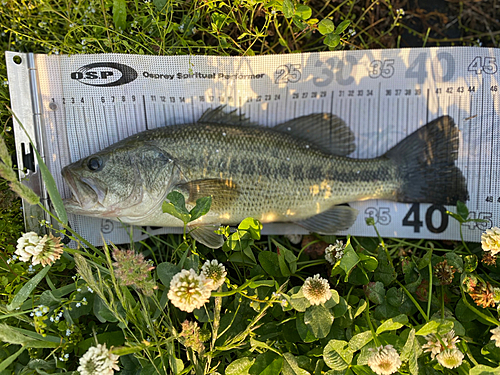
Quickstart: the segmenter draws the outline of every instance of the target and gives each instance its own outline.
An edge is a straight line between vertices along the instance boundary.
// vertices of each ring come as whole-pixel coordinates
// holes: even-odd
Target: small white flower
[[[486,230],[482,235],[481,238],[482,249],[485,251],[491,251],[491,255],[495,255],[500,252],[500,228],[495,227]]]
[[[424,349],[424,352],[431,352],[431,359],[434,359],[438,354],[447,349],[456,349],[457,347],[456,345],[460,340],[458,336],[455,336],[454,329],[445,334],[441,336],[441,342],[435,334],[430,334],[424,337],[428,342],[421,347]]]
[[[446,368],[453,369],[461,365],[464,357],[464,355],[460,350],[456,349],[447,349],[439,353],[436,357],[437,361],[444,367]]]
[[[313,277],[308,277],[305,281],[302,287],[303,294],[309,301],[313,305],[317,305],[322,304],[329,300],[332,295],[329,284],[327,280],[323,278],[322,279],[318,273]]]
[[[491,340],[494,340],[495,342],[495,346],[500,347],[500,326],[498,326],[495,328],[490,330],[491,334],[492,332]]]
[[[369,350],[373,353],[368,360],[368,365],[376,374],[381,375],[387,375],[395,373],[399,368],[401,366],[402,362],[398,353],[393,347],[392,345],[386,345],[385,347],[381,346],[377,348],[370,348]]]
[[[183,269],[173,277],[171,281],[168,296],[173,305],[182,310],[187,312],[191,312],[195,309],[202,307],[205,303],[209,301],[213,284],[212,280],[208,280],[202,275],[198,276],[193,269],[187,270]]]
[[[212,280],[213,284],[213,290],[217,290],[221,286],[222,286],[225,280],[227,273],[223,264],[219,264],[217,260],[211,260],[213,261],[207,260],[202,267],[201,274],[207,279]]]
[[[342,241],[336,240],[336,243],[334,244],[329,245],[325,250],[325,258],[330,264],[335,265],[336,261],[341,259],[344,254],[344,252],[343,251],[345,247]]]
[[[111,353],[107,348],[105,344],[98,344],[97,347],[90,347],[86,353],[79,359],[80,366],[76,369],[82,375],[113,375],[115,370],[121,370],[117,364],[119,356]]]
[[[397,12],[396,10],[398,16],[404,16],[405,12],[404,13],[404,9],[400,8],[401,9],[397,9]]]

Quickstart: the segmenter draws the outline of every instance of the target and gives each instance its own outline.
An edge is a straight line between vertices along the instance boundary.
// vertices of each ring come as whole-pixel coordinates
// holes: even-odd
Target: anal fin
[[[337,232],[345,230],[352,226],[358,215],[358,211],[348,206],[342,205],[332,207],[328,210],[304,220],[295,223],[312,232],[327,235],[338,233]]]
[[[223,245],[224,241],[223,236],[215,233],[215,231],[221,226],[218,224],[201,224],[199,225],[188,225],[189,233],[195,240],[201,243],[210,248],[214,249],[219,248]]]

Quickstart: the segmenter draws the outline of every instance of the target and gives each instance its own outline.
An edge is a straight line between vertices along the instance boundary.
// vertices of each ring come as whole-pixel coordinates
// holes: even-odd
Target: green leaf
[[[373,340],[373,336],[372,331],[368,330],[355,335],[350,339],[349,344],[349,348],[350,348],[352,352],[359,350]]]
[[[344,20],[338,25],[336,31],[335,29],[335,33],[340,35],[341,33],[345,31],[350,24],[352,22],[349,20]]]
[[[287,352],[283,354],[284,361],[283,364],[282,375],[310,375],[310,373],[304,369],[300,368],[294,355],[288,352]]]
[[[153,0],[153,3],[158,11],[162,11],[165,6],[166,5],[168,0]]]
[[[297,313],[295,321],[296,329],[299,335],[302,340],[303,341],[307,343],[313,342],[318,340],[314,334],[309,326],[305,324],[304,319],[304,313]]]
[[[423,325],[416,333],[416,335],[423,336],[433,333],[445,334],[453,329],[454,324],[452,320],[444,319],[444,320],[441,319],[437,320],[432,320]]]
[[[363,289],[365,289],[365,293],[369,300],[377,304],[381,304],[384,302],[385,298],[385,292],[384,285],[382,282],[378,281],[376,282],[371,282]]]
[[[453,252],[447,252],[444,257],[447,261],[449,265],[454,267],[454,269],[460,273],[464,272],[463,271],[464,262],[460,256]]]
[[[209,212],[212,202],[212,198],[213,197],[209,196],[208,197],[204,197],[197,199],[195,207],[192,208],[190,212],[190,221],[193,221],[206,214]]]
[[[346,246],[344,251],[344,255],[342,257],[340,262],[339,267],[345,271],[346,275],[345,281],[347,281],[349,274],[353,268],[357,265],[360,260],[360,259],[356,252],[350,243],[349,241]]]
[[[30,336],[22,332],[25,331],[5,324],[0,324],[0,341],[11,344],[25,346],[29,348],[55,348],[61,345],[57,341],[55,342],[48,337],[44,337],[34,332],[29,332]],[[36,337],[29,337],[34,336]]]
[[[116,29],[119,30],[125,30],[126,28],[127,8],[126,4],[126,0],[113,0],[113,21]]]
[[[465,323],[475,320],[478,316],[471,310],[465,305],[462,299],[460,299],[457,303],[455,307],[455,313],[456,317],[460,322]]]
[[[226,369],[225,374],[228,375],[250,375],[249,370],[251,366],[255,363],[255,358],[245,357],[236,360],[230,363]]]
[[[176,191],[171,191],[167,196],[168,202],[163,202],[162,209],[163,213],[167,213],[181,220],[186,224],[190,221],[191,215],[187,210],[185,206],[185,201],[184,196],[180,193]]]
[[[375,281],[381,281],[386,287],[390,284],[396,279],[397,275],[394,267],[390,259],[388,259],[385,251],[380,251],[378,254],[378,267],[375,273],[374,277]]]
[[[279,265],[278,256],[276,253],[269,251],[263,251],[258,254],[258,258],[261,265],[264,270],[270,275],[274,277],[283,277],[282,273],[281,273]]]
[[[422,258],[417,261],[417,267],[419,270],[424,268],[425,266],[426,268],[431,261],[432,253],[432,251],[428,250],[424,255]]]
[[[418,341],[415,336],[415,330],[413,327],[409,333],[409,334],[406,342],[401,352],[401,361],[408,361],[409,369],[412,375],[418,375],[418,357],[422,350]]]
[[[249,369],[248,373],[251,375],[274,375],[279,374],[282,368],[283,362],[283,358],[277,354],[271,351],[268,351],[264,353],[257,356],[255,361]]]
[[[282,8],[284,16],[287,18],[289,18],[293,16],[295,7],[292,0],[284,0]]]
[[[160,263],[157,267],[156,270],[158,277],[164,286],[168,289],[170,285],[170,283],[174,275],[180,272],[180,268],[176,265],[173,264],[169,262],[162,262],[164,263]]]
[[[465,222],[468,219],[469,213],[468,207],[462,202],[461,201],[457,201],[456,208],[457,206],[457,214],[461,217],[463,221],[461,222]]]
[[[358,307],[357,307],[353,317],[354,319],[362,313],[366,309],[367,305],[367,304],[366,300],[362,299],[361,299],[358,304]]]
[[[285,259],[284,252],[278,248],[277,250],[278,252],[278,261],[279,267],[281,272],[284,277],[288,277],[292,274],[291,273],[285,261]]]
[[[302,5],[298,5],[294,14],[303,20],[306,20],[310,18],[312,14],[312,10],[309,6],[300,4]]]
[[[277,246],[277,250],[279,265],[281,272],[283,276],[287,277],[296,272],[297,266],[297,259],[293,252],[289,250],[279,243],[272,238],[273,243]]]
[[[7,310],[10,311],[14,310],[21,306],[24,302],[31,294],[36,287],[47,274],[52,266],[46,266],[37,274],[32,278],[17,292],[12,301],[8,306],[7,304]]]
[[[11,355],[7,358],[3,359],[1,363],[0,364],[0,372],[2,372],[6,370],[17,358],[18,357],[26,350],[26,347],[23,346],[17,351],[13,354]]]
[[[409,334],[406,342],[401,352],[401,360],[404,361],[408,360],[413,349],[415,337],[415,330],[416,329],[412,328]]]
[[[324,19],[320,21],[318,25],[318,30],[322,35],[326,35],[334,32],[335,28],[334,23],[329,19]]]
[[[378,266],[378,261],[375,257],[366,255],[359,252],[358,257],[359,255],[360,262],[365,270],[369,272],[372,272],[376,270]]]
[[[251,238],[255,240],[259,240],[261,237],[261,231],[263,227],[261,223],[256,219],[249,217],[247,218],[246,218],[239,224],[238,229],[246,231],[250,234]]]
[[[337,47],[340,42],[340,37],[338,34],[332,33],[331,34],[327,34],[324,40],[324,44],[332,48]]]
[[[383,332],[387,331],[396,330],[402,327],[406,324],[408,323],[408,316],[403,314],[397,316],[387,320],[378,327],[376,331],[377,335],[381,334]]]
[[[296,310],[300,312],[305,312],[307,308],[309,308],[311,305],[308,299],[304,297],[302,292],[301,290],[297,293],[292,295],[290,299],[290,303],[292,307]]]
[[[477,365],[470,370],[469,375],[500,375],[500,366],[495,368],[489,366],[483,365]]]
[[[334,370],[344,370],[348,368],[352,361],[353,353],[349,346],[347,342],[342,340],[330,340],[324,349],[323,354],[323,359],[330,368]]]
[[[313,305],[306,309],[304,316],[304,322],[308,327],[317,339],[325,338],[329,333],[334,319],[330,312],[322,305]]]

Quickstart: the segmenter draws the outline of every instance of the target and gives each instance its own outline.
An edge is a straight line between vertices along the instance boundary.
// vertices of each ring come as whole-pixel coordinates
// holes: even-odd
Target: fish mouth
[[[70,198],[62,200],[68,210],[73,212],[92,211],[102,211],[104,208],[102,204],[105,197],[105,191],[99,188],[97,184],[92,179],[86,178],[79,178],[74,175],[71,170],[65,167],[62,171],[62,175],[69,187],[72,195]]]

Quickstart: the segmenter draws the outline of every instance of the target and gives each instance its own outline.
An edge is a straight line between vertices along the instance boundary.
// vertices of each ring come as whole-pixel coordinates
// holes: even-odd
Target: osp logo
[[[101,62],[99,63],[95,63],[83,66],[75,72],[71,72],[71,78],[76,80],[86,85],[102,87],[109,87],[123,85],[132,82],[137,78],[138,74],[133,68],[123,64],[112,62]]]

